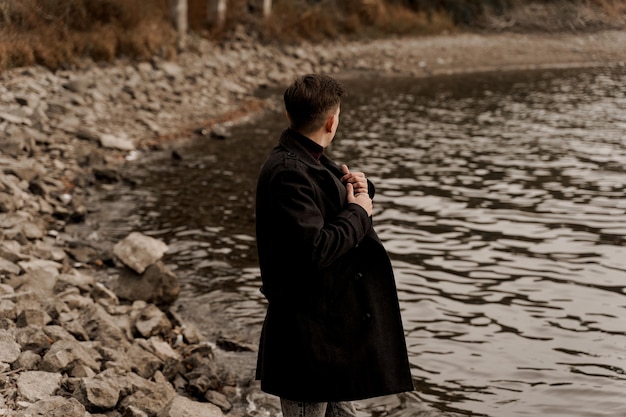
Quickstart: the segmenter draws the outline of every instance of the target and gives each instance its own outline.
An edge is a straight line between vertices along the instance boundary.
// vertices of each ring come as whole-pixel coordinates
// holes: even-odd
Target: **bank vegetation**
[[[626,23],[626,0],[274,0],[271,16],[261,18],[259,0],[229,0],[225,21],[219,28],[207,23],[206,0],[188,0],[191,35],[222,42],[242,30],[262,42],[297,42],[303,40],[317,42],[329,39],[355,39],[423,35],[462,31],[524,31],[528,32],[587,31],[624,27]],[[0,0],[0,69],[42,64],[51,69],[68,68],[83,58],[106,62],[123,57],[135,60],[144,60],[156,56],[171,58],[177,54],[176,34],[170,20],[168,0]]]

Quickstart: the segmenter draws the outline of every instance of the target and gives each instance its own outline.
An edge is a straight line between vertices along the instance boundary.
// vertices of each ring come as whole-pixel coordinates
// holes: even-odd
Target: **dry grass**
[[[391,5],[386,7],[383,13],[379,14],[374,22],[374,24],[379,34],[414,35],[425,35],[453,31],[456,27],[451,16],[443,11],[414,11],[402,6],[395,5]]]
[[[618,20],[623,19],[626,15],[626,1],[622,0],[589,0],[588,2],[593,6],[595,6],[601,11],[607,14],[608,19],[614,19]]]
[[[291,41],[303,39],[315,41],[340,37],[353,38],[363,38],[393,35],[416,35],[438,33],[453,29],[454,25],[449,15],[442,11],[428,11],[412,10],[408,7],[400,4],[389,3],[382,0],[322,0],[306,7],[302,3],[286,0],[277,0],[275,4],[272,16],[261,25],[261,36],[267,40]]]
[[[144,59],[156,55],[170,56],[175,50],[176,36],[168,21],[168,11],[163,0],[67,0],[63,1],[47,0],[0,0],[0,69],[38,64],[54,69],[70,67],[79,58],[90,58],[96,61],[108,61],[125,56]]]
[[[538,31],[585,30],[626,26],[626,0],[323,0],[273,0],[273,14],[266,20],[261,19],[260,10],[252,10],[250,0],[229,0],[225,25],[219,28],[207,26],[206,0],[188,0],[190,30],[216,40],[227,39],[234,34],[241,34],[241,28],[264,41],[290,42],[304,40],[315,41],[344,38],[368,38],[392,35],[419,35],[455,31],[458,27],[494,30]],[[169,20],[168,0],[0,0],[0,69],[38,64],[54,69],[70,67],[80,58],[90,58],[97,61],[111,61],[117,58],[147,59],[153,56],[172,57],[176,52],[176,35]]]
[[[528,2],[518,1],[514,2],[514,7],[509,8],[498,14],[490,12],[485,13],[483,17],[482,26],[486,28],[499,30],[555,32],[562,31],[590,31],[600,29],[625,27],[626,21],[626,1],[622,0],[552,0],[541,2]]]

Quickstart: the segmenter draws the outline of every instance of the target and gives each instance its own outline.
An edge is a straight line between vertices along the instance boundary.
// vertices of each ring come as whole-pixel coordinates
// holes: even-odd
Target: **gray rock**
[[[131,371],[132,365],[131,359],[127,356],[125,351],[121,351],[107,346],[99,346],[98,351],[101,355],[103,359],[102,366],[106,371],[110,370],[123,371]]]
[[[152,337],[148,339],[147,344],[149,351],[157,356],[161,360],[164,362],[179,362],[182,358],[180,353],[176,350],[171,347],[170,344],[158,337]]]
[[[123,417],[149,417],[149,414],[135,406],[131,405],[126,407],[124,412]]]
[[[192,323],[185,322],[178,312],[172,309],[169,309],[168,312],[172,318],[173,323],[176,327],[175,332],[177,335],[177,343],[182,343],[183,341],[191,345],[197,344],[205,339],[200,330]]]
[[[30,350],[25,350],[27,351],[22,351],[17,360],[13,363],[13,367],[17,369],[28,370],[37,370],[41,359],[40,355]]]
[[[0,243],[0,263],[4,257],[4,259],[11,262],[17,262],[21,260],[27,259],[26,255],[22,254],[22,246],[19,242],[11,240],[6,240]]]
[[[159,335],[169,335],[172,330],[172,324],[165,314],[159,308],[152,304],[150,304],[140,312],[141,313],[135,322],[135,327],[140,335],[146,338]]]
[[[4,283],[0,283],[0,297],[7,298],[11,298],[15,296],[15,290],[9,285]],[[2,297],[5,296],[7,297]]]
[[[158,68],[163,71],[166,77],[172,81],[177,81],[183,78],[183,71],[180,65],[173,62],[166,61],[162,61],[158,63]]]
[[[163,366],[163,361],[153,354],[142,347],[141,344],[136,341],[128,350],[127,353],[132,362],[132,370],[142,377],[147,379],[151,378],[155,371],[159,369]]]
[[[8,167],[4,169],[4,174],[12,174],[22,180],[30,182],[39,177],[45,175],[46,171],[44,166],[36,160],[32,159],[23,159],[13,163]]]
[[[30,240],[39,239],[43,238],[46,234],[46,230],[41,224],[33,222],[26,222],[22,224],[21,229],[22,232],[25,237]]]
[[[62,284],[66,286],[72,287],[76,287],[84,291],[89,291],[96,282],[96,280],[93,276],[85,274],[75,269],[73,269],[68,272],[60,274],[57,278],[57,284]]]
[[[18,93],[15,97],[15,101],[20,105],[32,109],[36,108],[39,103],[40,103],[41,99],[37,94]]]
[[[0,111],[0,120],[3,120],[8,122],[11,123],[19,125],[22,124],[27,126],[31,126],[32,125],[32,121],[28,118],[23,116],[11,113],[2,111]]]
[[[12,212],[16,211],[17,207],[16,203],[13,198],[13,197],[6,193],[2,192],[0,192],[0,213],[2,212],[6,213],[7,212]]]
[[[75,134],[77,138],[84,140],[90,141],[95,143],[99,143],[100,139],[100,134],[96,132],[83,128],[77,130]]]
[[[30,153],[31,148],[28,142],[25,138],[21,137],[4,137],[2,145],[2,152],[6,154],[11,156],[16,157]]]
[[[87,410],[100,410],[98,409],[111,410],[116,406],[120,396],[120,387],[109,379],[102,379],[97,376],[92,378],[81,378],[74,394],[77,399],[84,405]]]
[[[46,336],[54,343],[60,340],[72,340],[73,336],[66,330],[62,327],[58,325],[47,325],[43,330]]]
[[[119,300],[117,296],[114,292],[107,288],[101,283],[96,283],[93,287],[90,295],[93,300],[109,305],[119,305]]]
[[[41,328],[45,326],[52,320],[50,316],[44,311],[40,309],[25,309],[21,311],[17,317],[16,324],[20,328],[28,326],[39,327]]]
[[[139,275],[128,269],[120,271],[120,275],[111,283],[111,288],[119,298],[127,300],[141,300],[159,305],[171,305],[177,298],[180,291],[179,281],[176,275],[167,268],[162,262],[159,261],[146,268],[143,274]]]
[[[91,340],[96,340],[101,342],[106,346],[114,347],[118,349],[125,349],[130,345],[124,330],[117,326],[115,321],[106,311],[101,305],[95,304],[84,310],[80,318],[82,325],[87,332]]]
[[[77,364],[72,367],[72,368],[70,372],[70,375],[75,378],[91,378],[97,376],[96,372],[92,369],[82,364]]]
[[[23,222],[28,221],[32,221],[32,215],[22,211],[18,212],[12,213],[0,213],[0,228],[9,229],[14,228],[20,226]],[[5,229],[5,240],[11,240],[6,238],[7,233]],[[25,243],[19,242],[22,246]],[[15,191],[20,192],[20,190],[18,189]]]
[[[133,141],[123,135],[117,135],[117,136],[109,134],[102,134],[99,139],[101,147],[125,151],[131,151],[137,149]]]
[[[62,374],[38,371],[27,371],[20,374],[17,379],[18,394],[23,398],[30,402],[33,402],[50,397],[55,394],[60,387],[62,376],[60,375]]]
[[[229,338],[223,336],[219,336],[216,341],[216,345],[221,349],[225,351],[234,352],[254,352],[257,350],[256,346],[246,342]]]
[[[210,367],[202,367],[186,375],[189,383],[189,390],[199,396],[205,395],[207,391],[217,389],[221,386],[217,370]]]
[[[26,351],[32,351],[38,354],[43,352],[50,348],[51,342],[49,337],[41,327],[31,326],[27,326],[22,328],[17,329],[16,334],[15,341],[21,346],[21,350]]]
[[[132,232],[124,239],[117,243],[114,247],[114,254],[120,261],[140,274],[144,272],[147,267],[160,259],[168,251],[168,246],[164,243],[158,240],[137,232]]]
[[[169,402],[177,395],[173,387],[158,370],[154,375],[154,382],[140,377],[134,373],[130,373],[124,376],[124,384],[117,382],[124,386],[123,391],[126,395],[120,404],[122,408],[133,407],[146,413],[151,416],[154,416],[166,407]]]
[[[42,259],[55,261],[61,263],[65,260],[67,256],[63,248],[48,243],[44,240],[36,240],[33,245],[31,249],[32,253],[36,256]]]
[[[0,257],[0,277],[1,275],[10,274],[17,275],[21,272],[21,268],[19,266],[12,262],[3,258],[4,257]]]
[[[89,87],[89,83],[88,80],[82,78],[79,78],[72,80],[63,84],[63,87],[69,91],[75,93],[83,93],[87,91]]]
[[[93,176],[100,182],[109,184],[119,182],[121,178],[119,174],[115,169],[109,168],[98,167],[94,167],[92,170]]]
[[[217,125],[212,128],[211,132],[211,136],[214,138],[219,139],[224,139],[228,138],[232,135],[231,134],[227,128],[225,126],[221,125]]]
[[[63,291],[59,291],[59,287],[62,286],[57,283],[56,289],[58,298],[64,302],[70,310],[86,309],[94,304],[94,300],[87,296],[82,295],[77,287],[68,287]],[[69,317],[65,316],[64,318],[68,320],[74,319],[76,317]]]
[[[185,397],[178,395],[170,401],[164,409],[156,415],[158,417],[186,417],[191,416],[214,417],[220,417],[224,416],[223,412],[215,405],[210,403],[203,403],[197,402]]]
[[[74,364],[82,364],[97,372],[101,371],[99,362],[102,358],[92,349],[82,346],[80,342],[72,339],[67,340],[60,340],[54,343],[49,350],[44,356],[39,369],[50,372],[64,372],[70,370]]]
[[[89,335],[86,330],[78,320],[78,318],[66,321],[63,321],[63,325],[66,330],[75,338],[80,341],[85,341],[89,340]]]
[[[210,390],[205,393],[204,398],[209,402],[219,407],[224,413],[228,413],[233,407],[233,406],[225,395],[217,391],[213,390]]]
[[[21,348],[19,344],[15,341],[14,337],[8,331],[0,329],[0,362],[8,363],[12,363],[17,360],[21,352]]]
[[[50,194],[50,187],[44,182],[40,180],[32,180],[29,184],[29,191],[34,195],[39,196],[45,199],[48,199]]]
[[[69,398],[58,396],[54,396],[39,401],[29,406],[19,414],[19,416],[30,417],[36,417],[40,416],[51,417],[87,417],[88,415],[83,405],[79,401],[74,398]]]
[[[235,82],[230,80],[224,80],[222,83],[222,88],[229,92],[242,95],[247,93],[248,91],[247,89]]]
[[[17,309],[16,305],[13,301],[6,299],[0,299],[0,319],[4,318],[9,319],[14,321],[17,316]]]
[[[17,263],[28,275],[30,284],[33,288],[41,290],[52,291],[56,283],[56,279],[63,267],[60,263],[48,260],[38,259],[34,259],[29,261],[21,261]]]
[[[64,115],[56,125],[56,128],[65,132],[69,134],[76,131],[81,125],[81,118],[71,115]],[[57,118],[51,110],[58,106],[51,106],[46,114],[52,119]]]

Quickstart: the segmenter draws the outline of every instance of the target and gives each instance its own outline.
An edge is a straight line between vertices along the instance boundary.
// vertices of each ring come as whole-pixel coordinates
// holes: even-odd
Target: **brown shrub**
[[[118,55],[145,60],[153,56],[159,56],[165,58],[170,58],[176,55],[176,34],[171,26],[154,21],[147,21],[141,23],[133,29],[120,34],[118,38]]]
[[[407,5],[388,3],[381,0],[323,0],[311,6],[286,0],[278,0],[275,4],[272,16],[263,24],[262,33],[265,39],[290,40],[308,39],[313,40],[335,38],[343,36],[354,37],[374,37],[388,35],[431,34],[453,29],[454,25],[450,16],[444,12],[428,12],[411,10]]]
[[[209,27],[207,20],[206,0],[188,0],[190,29],[213,39],[226,39],[233,33],[241,34],[241,27],[267,41],[287,41],[335,39],[342,37],[376,37],[388,35],[427,34],[449,31],[460,25],[484,29],[530,31],[587,30],[626,26],[626,0],[352,0],[273,0],[273,12],[269,18],[263,20],[258,4],[247,0],[229,0],[225,24],[220,27]],[[176,35],[170,23],[168,0],[0,0],[0,68],[38,64],[53,68],[70,66],[76,59],[86,57],[101,61],[109,61],[121,56],[143,59],[156,55],[170,57],[176,53]]]
[[[588,3],[598,8],[603,12],[606,13],[607,18],[618,21],[624,22],[626,19],[626,1],[620,0],[588,0]]]
[[[9,33],[13,36],[1,36],[0,69],[21,65],[41,64],[52,69],[69,66],[78,58],[91,58],[98,61],[110,61],[122,55],[143,59],[172,48],[175,43],[175,37],[168,17],[167,0],[0,0],[0,23],[3,33]]]
[[[430,12],[414,11],[402,6],[388,6],[385,12],[379,16],[375,23],[379,34],[416,35],[420,35],[440,33],[453,30],[455,26],[451,16],[443,12]]]
[[[110,24],[100,24],[95,26],[92,30],[83,32],[72,32],[71,41],[75,48],[79,56],[85,56],[91,58],[96,61],[109,62],[113,60],[118,54],[118,35],[119,29]]]
[[[29,43],[11,33],[4,29],[0,31],[0,68],[9,68],[27,66],[33,65],[35,62],[35,57],[33,49]]]
[[[563,31],[586,31],[610,28],[623,27],[626,23],[626,3],[622,0],[567,0],[533,1],[511,0],[508,8],[497,14],[490,10],[485,11],[478,25],[489,29],[501,30],[554,32]]]

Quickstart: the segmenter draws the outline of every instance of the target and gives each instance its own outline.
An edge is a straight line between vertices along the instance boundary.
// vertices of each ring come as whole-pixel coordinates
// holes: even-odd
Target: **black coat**
[[[323,402],[355,400],[408,391],[413,389],[393,272],[389,258],[372,226],[372,221],[363,208],[356,204],[348,204],[346,187],[339,180],[343,174],[338,166],[324,155],[317,161],[302,144],[303,136],[287,128],[261,169],[257,187],[256,218],[257,245],[264,293],[269,302],[260,342],[257,369],[257,376],[264,391],[290,400]]]

